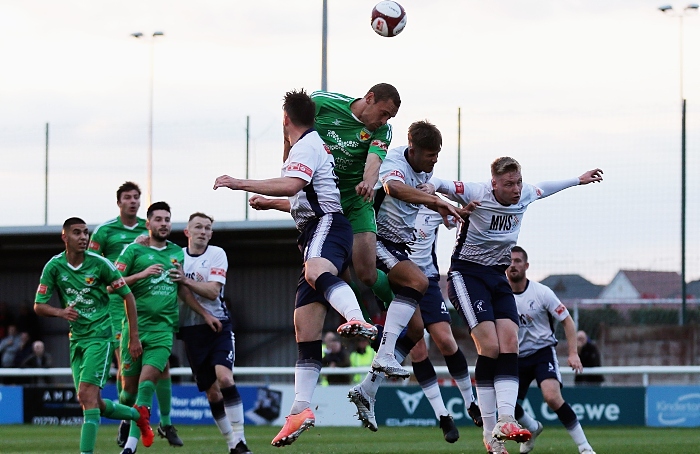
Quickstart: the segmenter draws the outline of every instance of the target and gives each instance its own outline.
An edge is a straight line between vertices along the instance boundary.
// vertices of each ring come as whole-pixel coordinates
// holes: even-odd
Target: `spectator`
[[[356,338],[356,349],[350,353],[349,358],[351,367],[360,367],[365,366],[369,369],[370,366],[375,355],[375,352],[370,345],[370,341],[366,338],[359,337],[361,338]],[[363,379],[365,374],[355,374],[353,377],[353,383],[360,383]]]
[[[0,340],[4,339],[7,335],[8,327],[14,323],[14,319],[13,315],[9,311],[7,303],[3,301],[0,301]]]
[[[590,340],[585,331],[581,330],[577,332],[577,346],[580,359],[584,369],[592,367],[601,367],[601,358],[600,353],[596,345]],[[575,385],[600,386],[604,380],[603,375],[576,375],[575,380]]]
[[[7,335],[0,343],[0,367],[8,368],[13,366],[14,360],[17,353],[21,347],[21,339],[14,324],[8,325]]]
[[[345,350],[337,333],[330,331],[325,334],[323,339],[324,345],[323,351],[322,366],[334,368],[337,367],[349,367],[350,363],[347,352]],[[347,375],[329,375],[322,378],[322,385],[335,384],[350,384],[350,377]]]
[[[20,367],[23,361],[31,355],[33,350],[32,340],[28,332],[22,331],[20,333],[20,344],[19,348],[16,353],[11,367]]]
[[[32,354],[23,361],[20,366],[22,368],[48,368],[52,367],[52,358],[50,354],[45,351],[45,344],[41,341],[35,341],[32,345]],[[34,376],[26,383],[37,384],[48,384],[51,382],[50,377],[42,376]]]

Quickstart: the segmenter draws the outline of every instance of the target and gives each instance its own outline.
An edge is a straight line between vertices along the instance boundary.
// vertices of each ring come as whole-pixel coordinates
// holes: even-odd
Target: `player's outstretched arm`
[[[225,175],[216,178],[213,188],[215,190],[222,187],[226,187],[233,190],[241,190],[274,197],[290,197],[296,194],[307,185],[307,182],[300,178],[292,177],[281,177],[263,180],[238,179]]]
[[[128,325],[129,327],[129,341],[128,348],[132,358],[137,359],[143,352],[139,336],[137,320],[137,312],[135,298],[131,292],[124,296],[124,302]]]
[[[291,207],[290,203],[288,199],[273,199],[269,198],[259,195],[253,195],[249,200],[250,207],[256,210],[269,210],[271,209],[286,212],[290,212]]]
[[[591,183],[602,182],[603,180],[603,170],[597,168],[586,172],[579,177],[579,184],[583,185]]]
[[[454,206],[445,201],[438,196],[429,194],[419,189],[410,186],[398,180],[389,180],[384,184],[384,188],[387,194],[394,198],[401,200],[408,203],[417,204],[422,204],[431,209],[438,212],[442,215],[444,221],[447,222],[447,217],[451,215],[458,219],[458,222],[461,222],[461,216]]]
[[[366,160],[363,176],[363,180],[356,187],[356,193],[362,197],[366,201],[372,200],[374,196],[374,189],[379,177],[379,171],[383,160],[375,153],[369,153]]]
[[[222,287],[222,283],[214,281],[210,281],[198,282],[186,276],[182,268],[181,264],[177,263],[175,265],[176,269],[170,270],[170,276],[172,281],[185,286],[195,293],[209,300],[215,300],[220,293]]]
[[[40,316],[49,317],[58,317],[72,322],[78,320],[79,314],[72,305],[60,309],[52,306],[46,303],[35,303],[34,308],[35,313]]]
[[[195,298],[190,290],[183,285],[178,285],[178,295],[190,308],[203,317],[205,321],[213,331],[220,332],[222,328],[221,322],[204,309],[201,305]]]

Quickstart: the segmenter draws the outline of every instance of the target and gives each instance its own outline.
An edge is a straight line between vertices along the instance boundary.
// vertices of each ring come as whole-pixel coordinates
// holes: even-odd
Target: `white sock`
[[[303,362],[297,361],[295,368],[295,397],[290,414],[297,414],[305,409],[310,407],[310,403],[317,383],[320,375],[320,364],[308,362]]]
[[[476,392],[482,416],[483,424],[483,432],[485,440],[490,440],[492,437],[492,432],[496,424],[496,392],[494,387],[476,386]]]
[[[498,413],[499,417],[504,416],[514,416],[515,406],[519,384],[517,380],[499,379],[495,379],[494,384]]]
[[[462,396],[465,404],[465,408],[468,409],[471,404],[474,400],[471,379],[469,375],[467,375],[466,378],[457,378],[453,377]]]
[[[399,335],[408,324],[417,307],[406,303],[396,298],[389,307],[387,314],[382,341],[379,348],[377,355],[383,354],[384,355],[394,356],[395,345]]]
[[[355,319],[364,321],[364,318],[361,309],[360,309],[355,295],[348,283],[342,282],[336,285],[330,290],[326,296],[332,307],[344,318],[349,321]]]
[[[243,441],[245,442],[244,429],[244,412],[242,402],[238,401],[236,404],[229,406],[225,406],[226,415],[234,436],[234,440]]]
[[[425,395],[428,399],[430,404],[433,409],[438,420],[441,416],[445,416],[449,414],[444,404],[440,390],[437,382],[433,382],[424,386],[425,385],[420,385]]]
[[[523,416],[518,419],[518,423],[519,422],[521,426],[527,429],[531,432],[533,432],[538,428],[537,422],[527,411],[523,410]]]
[[[237,443],[232,429],[231,424],[227,418],[222,418],[220,419],[215,419],[215,422],[221,433],[225,437],[229,449],[234,449]]]
[[[590,445],[587,441],[587,439],[579,422],[571,429],[566,429],[574,441],[577,445],[580,452],[587,448],[592,449]]]
[[[133,452],[134,451],[136,450],[138,442],[138,438],[131,436],[129,436],[125,445],[124,449],[130,448]]]
[[[360,385],[363,391],[371,398],[375,398],[377,393],[380,386],[384,380],[384,373],[376,373],[371,371],[367,374],[365,378]]]

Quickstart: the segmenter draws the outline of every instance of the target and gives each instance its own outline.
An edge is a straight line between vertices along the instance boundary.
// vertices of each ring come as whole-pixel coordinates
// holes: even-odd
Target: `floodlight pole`
[[[156,36],[164,36],[164,32],[156,31],[151,35],[150,58],[150,71],[149,94],[149,139],[147,161],[147,191],[146,198],[147,206],[150,206],[152,202],[153,188],[153,121],[154,87],[154,48]],[[144,36],[142,32],[137,32],[130,35],[138,39]]]
[[[686,101],[684,97],[683,38],[683,17],[696,13],[699,7],[697,4],[689,4],[680,12],[674,11],[671,5],[660,6],[659,10],[672,17],[678,17],[680,22],[679,31],[679,47],[680,51],[679,62],[681,113],[681,304],[681,310],[679,318],[679,324],[684,325],[687,321],[687,293],[686,270],[686,172]]]
[[[321,84],[321,88],[323,91],[327,91],[327,45],[328,23],[328,15],[327,0],[323,0],[322,17],[322,67]]]

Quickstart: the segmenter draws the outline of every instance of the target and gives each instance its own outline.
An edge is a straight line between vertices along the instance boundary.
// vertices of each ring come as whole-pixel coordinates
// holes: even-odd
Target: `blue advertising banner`
[[[19,386],[0,386],[0,424],[19,424],[24,421],[23,402],[23,388]]]
[[[567,387],[562,389],[562,394],[566,402],[568,402],[579,420],[584,426],[589,425],[603,426],[622,425],[643,426],[645,422],[644,416],[645,394],[645,387],[582,387]],[[531,387],[523,403],[523,408],[545,425],[561,425],[557,415],[543,400],[541,390],[536,387]]]
[[[214,424],[208,401],[204,392],[200,392],[195,385],[172,385],[173,392],[171,416],[172,423],[176,425],[205,424]],[[266,418],[275,416],[271,419],[276,419],[279,414],[279,407],[271,410],[264,399],[269,396],[268,388],[253,386],[237,386],[245,410],[253,409],[252,413],[246,411],[245,424],[264,424],[268,422]],[[117,400],[116,387],[108,384],[103,390],[102,395],[104,399]],[[157,424],[159,411],[157,400],[154,396],[151,412],[151,424]],[[118,423],[119,421],[102,418],[102,423],[108,424],[113,423]],[[260,414],[260,418],[254,418]]]
[[[696,386],[649,386],[647,389],[647,418],[646,422],[648,426],[657,427],[700,427],[700,387]]]

